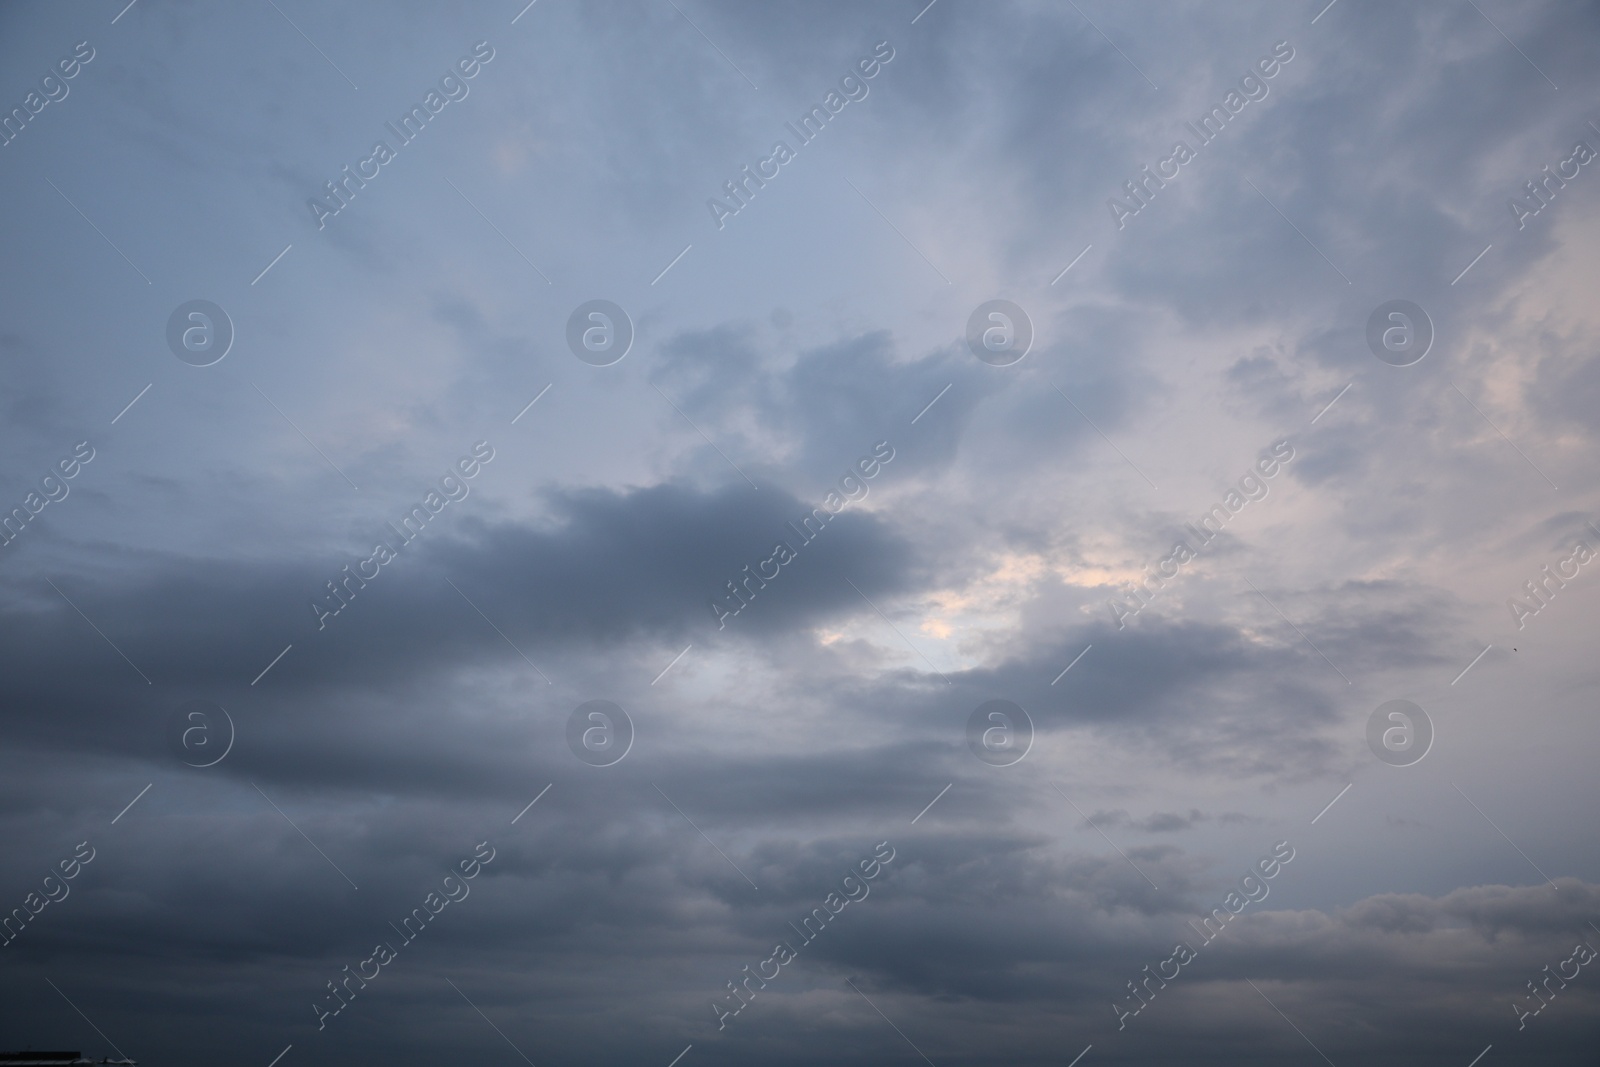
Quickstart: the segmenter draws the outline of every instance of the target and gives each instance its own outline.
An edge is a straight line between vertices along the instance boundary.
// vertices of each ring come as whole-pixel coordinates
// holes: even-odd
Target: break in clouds
[[[1134,1065],[1293,1062],[1439,1067],[1590,1063],[1600,1011],[1600,850],[1584,813],[1594,805],[1600,363],[1597,12],[1538,0],[1032,4],[917,0],[777,6],[708,1],[373,4],[110,2],[0,6],[0,178],[6,190],[0,499],[0,1060],[304,1067],[334,1063]]]

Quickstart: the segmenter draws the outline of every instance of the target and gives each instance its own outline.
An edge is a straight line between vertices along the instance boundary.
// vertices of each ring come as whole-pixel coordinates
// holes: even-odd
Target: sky
[[[1600,1017],[1600,846],[1594,705],[1600,690],[1600,419],[1600,9],[1546,0],[746,3],[725,0],[47,4],[0,6],[0,370],[0,1049],[69,1049],[151,1065],[345,1063],[1131,1065],[1592,1063]]]

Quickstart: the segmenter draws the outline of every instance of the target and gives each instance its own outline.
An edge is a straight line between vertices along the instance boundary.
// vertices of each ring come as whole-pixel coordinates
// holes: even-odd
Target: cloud
[[[6,948],[0,1048],[61,1047],[180,1064],[288,1051],[279,1067],[374,1059],[404,1065],[523,1054],[534,1063],[737,1063],[1036,1062],[1219,1063],[1304,1059],[1419,1066],[1588,1060],[1596,994],[1580,976],[1521,1030],[1512,1006],[1600,920],[1594,830],[1559,813],[1591,803],[1594,583],[1582,574],[1520,631],[1504,601],[1577,538],[1594,543],[1595,203],[1589,166],[1520,230],[1505,202],[1590,132],[1596,12],[1514,0],[1436,7],[1199,5],[851,3],[780,7],[700,0],[629,11],[545,3],[467,15],[436,5],[315,10],[285,1],[282,10],[3,8],[0,56],[27,75],[86,37],[98,58],[6,154],[11,182],[1,480],[15,506],[51,462],[87,437],[98,458],[0,557],[0,917],[82,840],[98,858]],[[497,51],[467,100],[318,232],[304,201],[478,39]],[[722,231],[704,203],[880,39],[896,50],[870,89]],[[726,1031],[708,1006],[880,841],[897,859]],[[1295,53],[1258,99],[1118,229],[1105,204],[1281,40]],[[1123,1030],[1113,1010],[1272,841],[1289,839],[1302,855]],[[1264,450],[1289,439],[1293,464],[1131,620],[1109,610]],[[482,841],[497,859],[325,1029],[310,1009]],[[491,469],[379,571],[333,592],[443,469],[479,439],[498,450]],[[1434,718],[1437,745],[1417,767],[1378,765],[1364,737],[1374,707],[1404,696]],[[237,338],[224,362],[196,369],[166,351],[166,317],[195,297],[226,307]],[[997,298],[1025,307],[1037,340],[1018,364],[988,366],[964,342],[972,309]],[[625,307],[636,337],[625,360],[595,368],[567,350],[567,318],[593,298]],[[1435,340],[1421,363],[1394,368],[1367,350],[1368,316],[1398,297],[1425,307]],[[635,726],[627,758],[594,768],[569,749],[568,720],[589,699],[614,700]],[[968,719],[992,698],[1020,704],[1034,729],[1026,759],[993,768],[968,748]],[[226,709],[233,747],[213,768],[186,767],[171,748],[176,715],[192,699]],[[896,455],[812,541],[792,530],[880,440]],[[746,580],[783,540],[797,555],[773,577]],[[750,603],[718,622],[730,581]],[[349,599],[320,625],[315,599]]]

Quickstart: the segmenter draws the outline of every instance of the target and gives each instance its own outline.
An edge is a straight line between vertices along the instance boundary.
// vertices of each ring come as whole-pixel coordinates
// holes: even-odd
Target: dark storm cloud
[[[1515,655],[1477,633],[1545,554],[1590,540],[1595,337],[1582,306],[1596,179],[1590,166],[1520,231],[1504,201],[1588,132],[1596,11],[1525,0],[1449,6],[961,3],[563,5],[166,7],[2,8],[0,46],[14,107],[42,59],[89,35],[100,57],[5,155],[8,318],[0,342],[11,504],[75,440],[106,441],[89,474],[0,555],[8,598],[0,613],[0,916],[86,839],[96,859],[0,953],[0,1047],[76,1047],[156,1064],[500,1061],[721,1064],[1048,1063],[1218,1063],[1305,1058],[1405,1066],[1584,1061],[1597,1005],[1586,973],[1519,1032],[1511,1003],[1598,920],[1584,705],[1595,688],[1583,621],[1600,601],[1584,575]],[[480,36],[498,55],[461,102],[319,234],[304,201]],[[1264,446],[1287,435],[1298,451],[1284,478],[1124,629],[1105,607]],[[896,58],[726,233],[709,224],[703,202],[880,39]],[[368,555],[447,452],[486,435],[502,450],[492,469],[319,628],[311,601]],[[1105,204],[1281,39],[1296,56],[1236,121],[1119,230]],[[1302,856],[1126,1028],[1113,1008],[1275,840]],[[723,1031],[710,1007],[882,840],[895,861]],[[853,503],[721,629],[707,602],[759,563],[878,440],[897,452]],[[323,1030],[312,1007],[484,840],[496,859]],[[1362,731],[1376,691],[1438,692],[1439,747],[1420,768],[1374,767]],[[239,344],[214,368],[175,362],[160,331],[177,302],[202,295],[230,309]],[[1015,368],[979,363],[960,336],[973,306],[1001,294],[1028,307],[1039,343]],[[627,360],[603,369],[573,360],[562,327],[580,301],[603,296],[628,307],[638,334]],[[1435,348],[1413,368],[1377,363],[1363,335],[1373,307],[1403,295],[1433,315]],[[1038,734],[1026,761],[996,769],[967,748],[968,717],[991,698],[1020,703]],[[626,760],[595,768],[568,748],[568,717],[590,698],[616,700],[637,728]],[[172,713],[195,697],[227,707],[237,743],[214,768],[184,767],[171,747]],[[1430,809],[1451,781],[1505,785],[1485,809],[1518,847]],[[1514,852],[1544,858],[1560,842],[1556,885],[1538,882]]]
[[[91,722],[111,726],[110,732],[91,731],[92,744],[124,744],[127,726],[103,710],[108,697],[145,706],[186,693],[227,692],[248,683],[286,643],[302,653],[275,674],[275,684],[305,693],[324,685],[390,687],[515,655],[493,626],[528,654],[556,669],[566,648],[638,638],[669,643],[686,634],[708,641],[718,628],[706,602],[783,537],[799,540],[783,525],[809,513],[809,506],[772,486],[757,494],[742,486],[710,494],[664,485],[622,493],[594,490],[553,497],[549,524],[540,529],[463,520],[451,533],[431,529],[367,584],[345,586],[350,601],[337,616],[320,619],[310,606],[323,581],[342,579],[342,560],[258,562],[132,560],[102,570],[94,589],[68,579],[62,590],[83,612],[82,616],[43,581],[15,583],[20,594],[2,623],[15,708],[64,708],[67,718],[24,717],[18,737],[72,737]],[[892,588],[907,575],[909,561],[880,521],[860,512],[839,515],[747,611],[732,620],[731,640],[801,628],[856,602],[845,575],[870,596]],[[370,554],[365,543],[345,557],[351,562]],[[158,689],[142,693],[141,673]],[[392,531],[380,528],[379,536],[398,544]]]

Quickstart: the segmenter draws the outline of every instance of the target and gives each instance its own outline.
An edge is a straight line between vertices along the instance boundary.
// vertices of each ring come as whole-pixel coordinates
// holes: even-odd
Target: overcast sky
[[[430,4],[97,2],[0,6],[0,307],[0,1049],[72,1049],[154,1065],[485,1064],[1353,1064],[1591,1064],[1600,1016],[1600,844],[1595,706],[1600,693],[1600,302],[1600,9],[1552,0],[748,3],[726,0]]]

